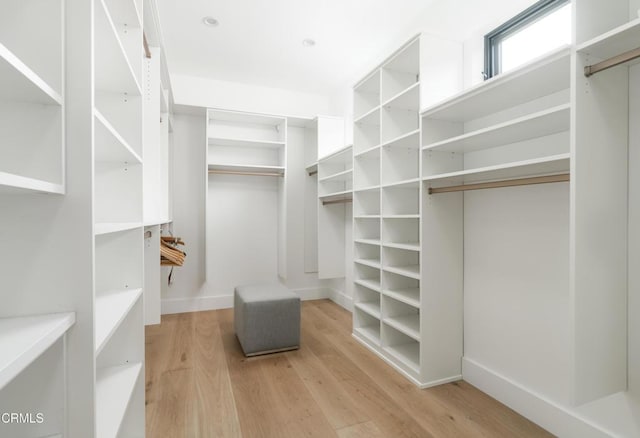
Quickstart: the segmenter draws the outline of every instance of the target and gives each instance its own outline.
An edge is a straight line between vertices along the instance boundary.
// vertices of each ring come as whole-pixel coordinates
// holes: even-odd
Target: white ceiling
[[[157,0],[158,7],[169,69],[172,74],[182,74],[318,93],[327,93],[352,82],[366,68],[386,50],[391,42],[406,34],[407,28],[418,16],[422,16],[433,0]],[[219,27],[211,28],[203,25],[202,20],[207,15],[219,20]],[[302,40],[310,37],[318,43],[312,48],[303,47]]]

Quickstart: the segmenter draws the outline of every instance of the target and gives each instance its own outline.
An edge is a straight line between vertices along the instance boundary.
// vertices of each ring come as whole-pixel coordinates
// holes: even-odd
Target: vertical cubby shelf
[[[139,395],[144,393],[144,349],[143,284],[144,280],[143,221],[143,128],[142,68],[143,64],[142,33],[142,3],[138,0],[94,0],[95,54],[94,161],[94,201],[95,269],[94,314],[95,396],[95,437],[140,436],[144,434],[144,421],[134,421],[129,418],[144,418],[144,399]]]
[[[322,203],[352,199],[353,183],[353,159],[352,146],[347,146],[318,161],[318,197]]]
[[[0,19],[0,78],[2,85],[0,92],[0,130],[4,139],[0,144],[0,192],[32,191],[56,194],[63,194],[65,190],[64,159],[64,94],[63,77],[64,13],[63,0],[57,0],[44,3],[36,0],[19,1],[5,4]]]
[[[420,253],[421,249],[420,228],[421,167],[420,152],[420,50],[421,38],[417,37],[408,43],[354,88],[354,229],[354,335],[385,358],[413,382],[422,386],[420,352]]]

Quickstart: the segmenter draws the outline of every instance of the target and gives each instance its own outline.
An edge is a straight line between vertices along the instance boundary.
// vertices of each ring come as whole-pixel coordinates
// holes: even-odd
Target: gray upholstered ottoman
[[[236,334],[246,356],[251,356],[295,349],[299,347],[300,339],[300,298],[286,287],[277,283],[272,284],[265,284],[241,286],[236,287],[234,293],[234,324]]]

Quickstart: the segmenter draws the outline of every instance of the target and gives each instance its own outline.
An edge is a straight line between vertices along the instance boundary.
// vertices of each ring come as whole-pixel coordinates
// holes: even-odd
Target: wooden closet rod
[[[455,192],[475,190],[517,186],[530,185],[561,182],[565,182],[570,180],[570,176],[567,172],[566,174],[562,174],[546,176],[515,179],[481,183],[434,188],[429,188],[427,193],[432,194]]]
[[[316,170],[308,172],[308,175],[311,176],[315,175],[319,172]]]
[[[352,198],[350,198],[348,199],[333,200],[327,201],[323,201],[322,204],[323,205],[339,204],[344,203],[349,203],[353,202]]]
[[[584,67],[584,76],[589,77],[596,73],[619,65],[635,59],[640,58],[640,47],[615,56],[608,59],[595,64]]]
[[[239,171],[217,170],[209,170],[208,173],[211,174],[219,174],[240,175],[261,176],[280,177],[284,177],[284,174],[280,173],[270,172],[261,172]]]
[[[151,58],[151,54],[146,37],[146,35],[143,31],[143,45],[146,58],[150,59]]]

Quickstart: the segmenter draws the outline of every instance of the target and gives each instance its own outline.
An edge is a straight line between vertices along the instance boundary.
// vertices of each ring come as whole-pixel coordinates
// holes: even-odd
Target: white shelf
[[[377,106],[355,120],[354,121],[355,124],[369,125],[378,126],[380,123],[380,108],[381,107]]]
[[[379,215],[358,215],[354,216],[354,219],[379,219],[382,217]]]
[[[275,141],[255,139],[245,138],[213,137],[208,137],[208,144],[211,146],[240,147],[265,148],[270,148],[275,149],[284,147],[285,143],[282,141]]]
[[[415,372],[419,374],[419,368],[420,346],[418,342],[413,342],[405,344],[388,346],[385,347],[387,352],[403,364]]]
[[[107,91],[121,94],[125,93],[138,96],[142,94],[142,90],[131,65],[128,60],[126,53],[114,24],[107,10],[104,0],[100,0],[98,5],[95,9],[95,53],[96,91]]]
[[[342,162],[349,161],[352,153],[353,145],[347,145],[342,148],[324,157],[319,158],[319,161],[322,161],[323,163],[338,162]],[[347,157],[343,157],[344,154]]]
[[[359,280],[355,280],[355,283],[360,285],[373,291],[380,292],[381,290],[381,285],[379,280],[361,279],[357,279]]]
[[[449,99],[444,102],[426,109],[422,113],[423,117],[445,120],[462,122],[478,118],[569,88],[570,78],[571,51],[570,47],[564,47],[549,54],[534,60],[515,70],[498,75]]]
[[[407,214],[403,215],[383,215],[384,220],[385,219],[419,219],[421,215],[417,214]]]
[[[412,111],[419,111],[420,91],[420,83],[416,82],[407,88],[391,98],[382,105],[383,107]]]
[[[419,186],[420,178],[412,178],[410,179],[396,182],[384,184],[381,186],[384,188],[392,188],[390,187],[399,188],[419,188]]]
[[[317,181],[322,182],[326,182],[330,181],[337,182],[344,182],[352,180],[353,169],[348,169],[322,178]]]
[[[287,120],[283,117],[266,115],[264,114],[241,112],[226,110],[216,110],[210,109],[208,112],[208,117],[209,121],[218,121],[238,123],[260,125],[274,127],[274,128],[282,125]]]
[[[570,118],[570,104],[564,104],[503,123],[425,146],[423,150],[446,152],[466,153],[546,136],[569,130]]]
[[[128,143],[118,132],[113,126],[98,110],[94,108],[94,116],[96,120],[95,129],[95,159],[99,162],[121,162],[142,164],[142,158],[134,151]]]
[[[61,106],[63,102],[62,96],[41,78],[8,49],[4,45],[0,44],[0,81],[3,85],[0,89],[0,99],[8,101],[13,101],[37,103],[48,105],[57,105]]]
[[[208,167],[209,170],[217,170],[233,172],[247,172],[270,173],[278,173],[284,175],[285,171],[285,168],[281,166],[255,165],[235,164],[209,164]]]
[[[416,251],[420,251],[420,245],[418,242],[414,243],[413,242],[409,243],[402,243],[384,242],[381,246],[392,248],[402,249],[407,250]]]
[[[409,265],[407,266],[387,266],[383,267],[383,270],[389,272],[401,275],[407,277],[415,279],[420,280],[420,265]]]
[[[420,318],[419,314],[414,314],[405,316],[389,317],[384,319],[383,322],[404,334],[412,338],[417,341],[420,341]]]
[[[374,186],[371,186],[356,188],[353,189],[353,192],[363,192],[379,190],[381,186],[377,185],[372,185]]]
[[[354,241],[355,243],[366,244],[371,245],[380,246],[381,241],[378,239],[355,239]]]
[[[315,174],[317,174],[318,170],[318,162],[316,162],[306,167],[305,169],[308,175]]]
[[[381,147],[393,148],[397,147],[402,148],[420,149],[420,129],[416,129],[384,143]]]
[[[416,308],[420,308],[420,290],[419,286],[414,288],[392,289],[383,290],[385,291],[381,292],[386,296],[414,307]]]
[[[11,381],[54,343],[63,336],[68,329],[75,323],[75,313],[60,313],[43,315],[8,318],[0,318],[0,389]]]
[[[551,156],[485,167],[429,176],[423,178],[423,181],[430,183],[435,187],[434,182],[439,186],[449,184],[466,184],[516,178],[557,174],[569,171],[570,163],[570,153]]]
[[[355,304],[356,307],[366,313],[375,318],[380,319],[381,314],[380,311],[380,302],[361,302]]]
[[[140,222],[105,222],[101,223],[96,223],[94,226],[94,236],[102,235],[120,232],[127,231],[143,227],[143,224]]]
[[[629,22],[584,43],[578,46],[576,50],[582,53],[586,53],[601,60],[607,59],[637,48],[640,40],[640,17]]]
[[[134,389],[142,369],[142,364],[136,362],[136,364],[96,369],[96,438],[116,438],[128,407]]]
[[[380,331],[379,326],[367,326],[361,327],[354,328],[354,332],[363,337],[363,338],[376,345],[380,345]]]
[[[380,145],[376,145],[376,146],[371,147],[354,155],[354,158],[360,158],[368,154],[378,151],[379,154]]]
[[[7,193],[32,192],[54,194],[64,194],[65,190],[64,185],[36,179],[21,176],[4,172],[0,172],[0,193]]]
[[[96,299],[95,322],[95,340],[96,356],[100,353],[113,334],[128,314],[131,309],[139,299],[142,293],[142,289],[128,289],[126,290],[114,291],[98,294]]]
[[[355,259],[354,262],[363,265],[379,269],[381,267],[380,262],[380,260],[374,259]]]
[[[319,196],[319,200],[323,202],[328,202],[342,200],[351,200],[353,195],[352,194],[352,190],[348,190],[344,191],[336,192],[333,193]]]

